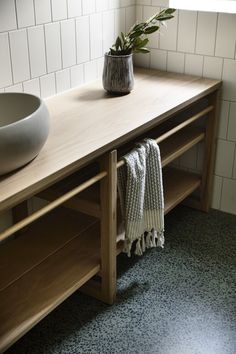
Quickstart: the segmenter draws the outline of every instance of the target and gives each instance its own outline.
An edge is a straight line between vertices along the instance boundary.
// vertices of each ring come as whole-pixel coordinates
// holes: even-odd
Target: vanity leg
[[[102,171],[107,171],[107,175],[101,182],[100,194],[101,206],[101,286],[102,298],[104,302],[111,304],[115,301],[116,293],[116,228],[117,223],[116,222],[117,215],[116,214],[117,192],[117,171],[116,167],[117,161],[117,151],[115,150],[110,153],[105,155],[102,159],[100,165]]]
[[[200,192],[200,209],[208,213],[211,204],[212,196],[212,190],[214,167],[215,163],[216,141],[216,135],[218,123],[219,107],[219,90],[216,91],[209,96],[209,103],[215,107],[208,115],[206,123],[205,150],[204,164],[203,165],[202,180]]]

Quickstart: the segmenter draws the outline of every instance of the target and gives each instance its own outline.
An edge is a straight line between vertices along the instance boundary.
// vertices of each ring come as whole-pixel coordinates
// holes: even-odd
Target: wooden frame
[[[14,225],[0,233],[0,259],[0,352],[5,350],[77,289],[111,305],[115,301],[116,291],[116,256],[122,249],[122,232],[117,236],[117,168],[123,165],[123,161],[117,161],[117,149],[124,144],[138,137],[163,123],[185,109],[194,105],[202,98],[208,98],[208,106],[156,137],[161,149],[165,194],[165,214],[184,200],[191,206],[205,211],[209,210],[214,162],[216,125],[218,110],[218,97],[219,81],[151,71],[139,70],[138,93],[123,98],[122,102],[118,98],[116,104],[102,97],[97,109],[98,116],[104,113],[105,101],[109,111],[102,124],[103,128],[108,124],[108,133],[104,133],[100,141],[91,141],[87,136],[81,145],[82,153],[78,152],[77,140],[73,128],[69,139],[65,141],[65,150],[62,158],[58,146],[58,135],[65,136],[61,124],[55,121],[55,135],[49,142],[50,156],[44,155],[21,171],[8,178],[0,180],[0,211],[13,208]],[[202,175],[168,168],[171,162],[193,146],[202,141],[205,145],[205,157]],[[100,171],[81,184],[75,183],[71,189],[62,192],[56,188],[57,182],[95,161],[99,161]],[[52,99],[49,104],[57,113],[58,117],[63,116],[65,109],[71,110],[71,105],[76,108],[71,114],[71,122],[75,122],[77,118],[77,91],[66,94],[61,98]],[[47,199],[50,203],[29,216],[27,210],[27,199],[34,195]],[[161,108],[157,104],[156,97],[157,91],[155,82],[160,86],[163,82],[166,92],[171,95],[180,87],[177,97],[172,96],[173,102],[169,103],[165,101]],[[111,115],[124,111],[122,103],[126,102],[126,112],[124,120],[113,129],[114,120],[110,125]],[[88,104],[79,103],[89,121],[94,119],[94,113]],[[205,131],[195,127],[191,124],[207,115],[207,123]],[[33,303],[28,307],[25,296],[29,282],[33,287],[28,293]],[[200,190],[200,200],[186,199],[196,189]],[[134,108],[136,120],[129,119],[128,112]],[[147,89],[146,83],[150,89],[145,99],[145,105],[140,106]],[[61,222],[65,219],[70,226],[67,231]],[[94,279],[95,274],[100,276],[100,282]],[[75,146],[74,151],[69,150],[71,145]],[[56,155],[59,161],[53,164]],[[170,82],[170,78],[174,82],[173,89]],[[98,184],[100,188],[90,189]],[[61,262],[62,258],[65,263],[62,268]],[[11,238],[16,232],[18,237]],[[29,171],[30,177],[25,181]],[[19,259],[19,254],[25,255]],[[188,91],[184,91],[185,85]],[[15,261],[9,264],[9,260]]]

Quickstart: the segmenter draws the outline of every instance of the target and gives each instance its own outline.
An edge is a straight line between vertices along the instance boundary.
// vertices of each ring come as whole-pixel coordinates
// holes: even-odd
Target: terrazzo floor
[[[13,346],[7,353],[52,354],[114,354],[118,353],[131,354],[236,354],[236,304],[235,291],[236,269],[236,216],[212,210],[209,215],[183,207],[179,207],[166,217],[165,249],[152,249],[146,252],[144,256],[128,258],[124,255],[118,256],[118,287],[117,302],[111,307],[77,292],[73,295]]]

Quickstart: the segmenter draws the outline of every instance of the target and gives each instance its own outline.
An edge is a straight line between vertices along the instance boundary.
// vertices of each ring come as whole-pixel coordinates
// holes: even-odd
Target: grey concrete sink
[[[44,144],[48,136],[49,130],[49,112],[44,102],[38,97],[24,93],[0,93],[0,175],[2,175],[12,171],[26,164],[37,156]]]

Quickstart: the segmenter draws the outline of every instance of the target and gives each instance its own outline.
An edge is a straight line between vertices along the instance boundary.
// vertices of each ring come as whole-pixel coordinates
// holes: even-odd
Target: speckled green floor
[[[235,287],[236,273],[235,269],[236,249],[236,216],[213,211],[207,214],[180,207],[166,217],[166,244],[164,250],[156,249],[149,250],[144,257],[128,259],[124,254],[119,257],[119,272],[117,301],[115,305],[110,307],[77,292],[32,330],[11,349],[8,353],[20,353],[41,354],[45,353],[108,354],[122,353],[131,354],[236,354],[236,312]]]

